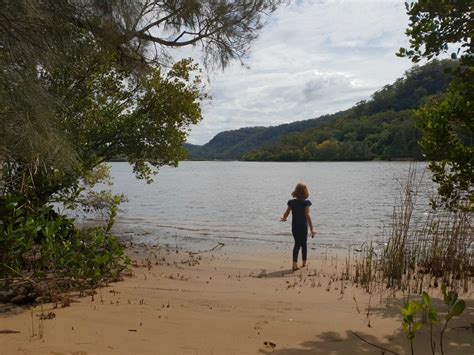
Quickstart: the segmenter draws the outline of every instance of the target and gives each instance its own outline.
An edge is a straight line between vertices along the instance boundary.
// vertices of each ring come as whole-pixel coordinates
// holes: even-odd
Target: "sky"
[[[187,141],[194,144],[204,144],[222,131],[254,126],[272,126],[312,118],[346,109],[363,99],[369,99],[372,93],[402,76],[412,65],[408,59],[395,56],[399,48],[408,42],[404,32],[408,24],[403,1],[381,0],[377,1],[343,0],[294,0],[288,5],[282,7],[267,18],[267,24],[261,32],[243,66],[238,62],[234,62],[222,71],[208,72],[207,90],[213,99],[203,105],[203,122],[193,126]],[[193,56],[199,57],[196,51]]]

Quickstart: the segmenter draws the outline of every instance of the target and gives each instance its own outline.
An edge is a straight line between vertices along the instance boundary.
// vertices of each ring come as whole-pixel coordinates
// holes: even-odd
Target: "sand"
[[[311,251],[309,267],[295,272],[290,271],[289,250],[264,251],[260,250],[234,251],[225,246],[220,249],[191,256],[185,251],[155,248],[147,251],[141,248],[128,249],[133,259],[137,260],[130,276],[121,281],[96,290],[95,294],[82,297],[70,296],[71,301],[40,305],[30,308],[10,309],[0,313],[0,331],[11,330],[19,333],[0,333],[0,354],[236,354],[382,354],[383,350],[367,343],[366,341],[400,354],[410,353],[409,343],[401,327],[401,295],[393,296],[391,291],[379,292],[370,295],[347,281],[337,280],[343,266],[341,254]],[[446,335],[446,354],[474,354],[474,302],[472,293],[461,296],[467,301],[467,308],[462,317],[453,321]],[[415,354],[431,354],[427,326],[415,338]]]

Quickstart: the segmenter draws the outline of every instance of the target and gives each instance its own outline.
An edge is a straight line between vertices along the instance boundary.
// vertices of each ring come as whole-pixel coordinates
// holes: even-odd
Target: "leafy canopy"
[[[122,249],[110,232],[121,198],[106,191],[96,192],[90,186],[105,179],[108,171],[99,164],[118,155],[132,163],[137,176],[151,180],[153,170],[167,164],[176,165],[184,156],[183,146],[190,126],[202,120],[201,103],[206,97],[197,66],[189,59],[174,62],[171,56],[173,48],[188,46],[200,46],[206,67],[224,67],[233,59],[243,60],[264,23],[263,16],[274,11],[281,1],[275,0],[66,0],[0,0],[0,276],[10,278],[26,275],[28,281],[53,277],[54,288],[62,288],[55,278],[85,282],[91,286],[120,273],[126,265]],[[109,218],[105,226],[83,231],[78,230],[71,219],[60,215],[50,204],[58,201],[66,207],[74,208],[79,205],[96,210],[109,209]],[[51,294],[47,289],[28,291],[21,286],[20,293]],[[11,286],[7,280],[0,288]]]
[[[180,0],[159,1],[155,0],[111,1],[2,0],[0,8],[0,66],[2,73],[0,80],[0,162],[2,166],[2,194],[25,194],[41,203],[53,194],[74,184],[84,173],[103,161],[118,156],[124,157],[133,164],[138,176],[151,179],[152,168],[168,164],[175,165],[184,155],[182,147],[190,126],[202,119],[200,104],[206,98],[197,68],[189,59],[174,64],[171,55],[174,47],[200,46],[206,66],[224,67],[233,59],[243,60],[264,23],[264,16],[272,12],[283,1],[271,0],[246,1]]]
[[[409,48],[401,48],[397,55],[410,58],[413,62],[417,62],[424,58],[428,60],[449,51],[450,45],[457,49],[451,53],[452,58],[459,58],[460,67],[455,71],[456,78],[451,84],[444,96],[432,101],[431,104],[419,110],[418,115],[423,134],[420,142],[424,154],[430,162],[429,166],[433,173],[433,180],[439,184],[439,192],[446,206],[454,209],[459,208],[465,208],[472,209],[474,199],[473,195],[474,177],[473,170],[474,148],[473,138],[474,130],[474,62],[473,52],[474,14],[472,0],[419,0],[406,3],[407,13],[410,19],[409,27],[405,30],[410,42]]]

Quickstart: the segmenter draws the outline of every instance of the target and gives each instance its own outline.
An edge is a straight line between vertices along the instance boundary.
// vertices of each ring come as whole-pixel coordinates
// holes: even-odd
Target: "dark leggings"
[[[299,250],[301,247],[302,253],[302,259],[304,263],[307,259],[307,231],[308,227],[306,225],[305,227],[295,228],[292,229],[292,232],[294,239],[295,242],[293,250],[293,262],[297,262]]]

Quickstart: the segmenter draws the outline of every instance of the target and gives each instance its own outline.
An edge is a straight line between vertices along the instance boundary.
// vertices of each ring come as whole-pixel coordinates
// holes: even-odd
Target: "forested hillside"
[[[276,144],[247,153],[241,159],[248,160],[296,161],[304,160],[325,161],[339,160],[406,159],[422,159],[417,143],[421,135],[415,125],[414,113],[410,110],[398,111],[400,112],[388,111],[368,116],[343,117],[335,120],[316,129],[308,130],[300,134],[292,134],[286,136]]]
[[[361,160],[384,159],[420,159],[421,157],[417,142],[420,136],[412,110],[426,102],[431,96],[440,94],[445,90],[451,79],[449,72],[456,66],[456,62],[449,60],[433,61],[423,66],[416,66],[405,73],[404,77],[374,93],[369,101],[361,101],[348,110],[307,120],[271,127],[253,127],[219,133],[209,142],[203,146],[187,145],[188,159],[230,159],[287,161],[302,160]]]
[[[242,128],[237,130],[225,131],[218,134],[210,141],[202,146],[188,144],[184,145],[188,152],[188,159],[195,160],[209,160],[213,159],[228,160],[240,159],[242,155],[250,151],[279,140],[287,134],[298,132],[302,132],[310,128],[314,128],[345,113],[343,112],[335,114],[324,116],[314,119],[305,120],[277,126],[267,127],[250,127]]]

